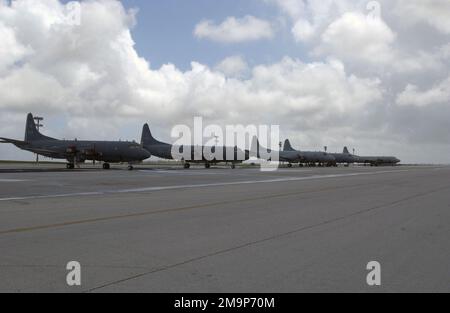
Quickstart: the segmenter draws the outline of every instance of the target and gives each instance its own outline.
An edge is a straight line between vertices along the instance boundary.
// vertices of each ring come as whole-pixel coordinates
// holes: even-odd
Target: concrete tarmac
[[[265,173],[253,168],[236,169],[196,167],[186,170],[175,167],[140,167],[132,173],[118,166],[107,172],[96,168],[71,171],[60,170],[57,165],[43,165],[39,168],[0,165],[0,292],[450,292],[450,166],[406,167],[294,168]],[[79,288],[66,285],[66,266],[71,260],[81,263],[82,284]],[[381,263],[381,286],[369,287],[365,279],[369,272],[366,267],[371,260]]]

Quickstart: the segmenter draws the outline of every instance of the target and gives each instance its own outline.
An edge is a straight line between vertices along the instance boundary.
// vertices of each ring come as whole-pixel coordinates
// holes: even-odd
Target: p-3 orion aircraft
[[[151,153],[151,155],[164,159],[173,160],[179,160],[183,162],[185,169],[189,169],[192,163],[203,163],[208,170],[213,164],[224,163],[231,164],[231,168],[234,169],[237,164],[250,159],[250,151],[243,151],[237,147],[215,146],[210,147],[204,146],[197,147],[192,145],[178,146],[156,140],[152,135],[148,123],[143,126],[141,143],[143,147]]]
[[[33,116],[30,112],[27,118],[24,141],[5,138],[0,138],[0,143],[8,143],[13,144],[19,148],[28,151],[53,159],[64,159],[68,161],[67,165],[67,169],[74,169],[79,163],[83,163],[87,160],[103,162],[103,169],[110,169],[110,163],[129,163],[128,169],[133,170],[133,164],[141,162],[152,155],[139,144],[134,142],[120,141],[89,141],[67,140],[59,140],[42,135],[37,129]]]
[[[291,145],[290,141],[287,139],[284,144],[283,153],[298,153],[299,160],[294,163],[299,163],[301,167],[305,164],[316,166],[314,165],[318,164],[321,166],[336,166],[336,160],[334,156],[330,154],[325,152],[307,151],[302,151],[294,149]]]

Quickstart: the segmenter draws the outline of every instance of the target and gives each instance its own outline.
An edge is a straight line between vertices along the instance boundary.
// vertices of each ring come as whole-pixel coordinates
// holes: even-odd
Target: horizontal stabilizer
[[[9,143],[11,144],[18,145],[22,146],[27,144],[26,142],[12,139],[4,138],[0,137],[0,143]]]

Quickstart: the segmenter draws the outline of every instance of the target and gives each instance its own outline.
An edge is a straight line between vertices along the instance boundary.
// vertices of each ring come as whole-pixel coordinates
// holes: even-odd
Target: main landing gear
[[[184,169],[189,169],[190,168],[190,164],[189,163],[185,163],[184,165]]]
[[[211,167],[212,166],[208,163],[205,163],[205,167],[206,169],[210,169]]]
[[[66,168],[70,170],[75,169],[75,164],[71,163],[67,163],[66,166]]]
[[[110,164],[108,163],[103,163],[103,169],[105,170],[109,170],[110,168]]]

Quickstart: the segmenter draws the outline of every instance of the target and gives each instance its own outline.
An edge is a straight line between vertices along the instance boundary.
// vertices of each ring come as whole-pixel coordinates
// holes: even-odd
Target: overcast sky
[[[327,145],[331,151],[341,151],[344,144],[362,154],[396,155],[405,162],[450,163],[450,0],[382,0],[377,2],[352,0],[165,0],[125,0],[81,0],[81,22],[78,26],[66,21],[72,5],[66,1],[50,0],[0,0],[0,137],[23,138],[26,113],[31,112],[45,117],[44,133],[59,138],[139,140],[142,124],[148,121],[157,137],[169,141],[171,128],[177,124],[192,123],[194,116],[203,116],[205,123],[230,124],[280,124],[283,139],[289,137],[296,148],[317,149]],[[0,159],[33,159],[31,154],[3,144],[0,148]]]

